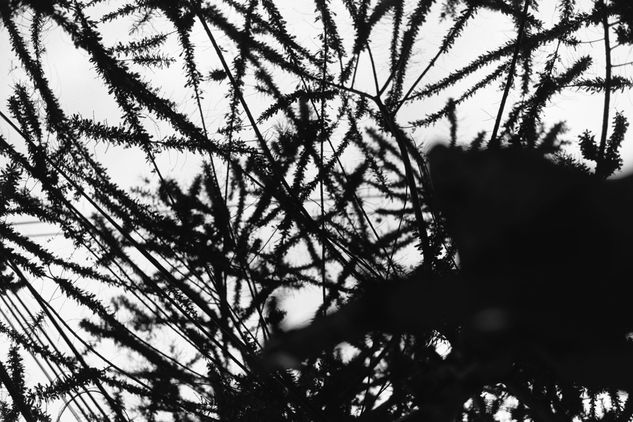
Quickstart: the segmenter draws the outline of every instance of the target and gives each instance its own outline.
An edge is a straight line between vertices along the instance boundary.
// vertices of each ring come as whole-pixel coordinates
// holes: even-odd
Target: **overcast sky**
[[[70,39],[49,23],[44,32],[44,41],[47,51],[44,61],[46,73],[67,114],[77,113],[112,123],[118,121],[119,113],[84,54],[76,51]],[[516,29],[510,20],[482,11],[471,23],[450,54],[440,60],[427,77],[426,82],[439,80],[457,66],[468,62],[482,53],[516,38]],[[570,129],[566,139],[574,141],[586,128],[599,135],[601,124],[603,96],[591,96],[567,90],[550,104],[546,116],[548,124],[566,120]],[[459,140],[470,141],[481,129],[491,133],[501,96],[499,85],[495,85],[458,108]],[[115,180],[126,187],[137,186],[150,173],[144,154],[134,150],[94,145],[94,152],[111,171]],[[316,49],[320,25],[314,22],[314,5],[310,1],[282,0],[276,2],[301,43]],[[168,70],[145,71],[145,76],[167,96],[180,105],[198,123],[190,90],[183,89],[184,80],[181,63],[176,63]],[[450,21],[437,24],[435,17],[429,17],[430,24],[421,33],[415,50],[410,82],[436,53],[440,40],[450,25]],[[11,51],[6,32],[0,30],[0,109],[7,111],[6,101],[15,83],[26,82]],[[590,54],[596,59],[586,77],[604,76],[602,33],[598,29],[581,31],[582,41],[597,41],[565,52],[560,60],[562,65],[568,65],[585,54]],[[171,152],[156,157],[163,174],[183,181],[189,180],[198,170],[199,157]],[[206,88],[203,108],[212,136],[216,128],[222,125],[228,102],[225,96],[225,88]],[[388,51],[391,27],[381,23],[375,30],[371,42],[380,82],[388,77]],[[403,125],[443,108],[451,91],[440,96],[404,107],[397,120]],[[203,73],[220,67],[207,38],[197,27],[194,38],[198,62]],[[410,133],[423,149],[448,137],[449,129],[447,121],[441,121],[430,129],[419,129]],[[311,299],[302,298],[286,302],[291,308],[291,323],[299,323],[310,317],[319,294]],[[104,25],[103,33],[107,46],[130,38],[123,23]],[[632,119],[633,102],[630,92],[614,94],[612,101],[612,116],[617,109]],[[372,91],[373,86],[367,54],[361,58],[356,88]],[[337,18],[347,47],[352,46],[351,23],[342,9]],[[552,6],[554,2],[542,2],[543,6],[538,15],[549,27],[555,23],[558,15]],[[246,86],[246,98],[250,106],[260,111],[268,106],[263,97]],[[623,147],[626,172],[633,167],[633,144],[630,133]],[[633,61],[630,48],[619,48],[614,53],[614,64]],[[59,250],[69,250],[70,245],[62,239],[43,237],[45,241]],[[0,123],[0,133],[14,143],[22,143],[5,123]],[[229,59],[235,52],[235,48],[217,33]],[[46,233],[49,229],[36,226],[23,226],[24,233]],[[266,134],[278,123],[273,119],[263,124],[262,131]],[[165,126],[156,121],[154,128],[157,135],[166,135]],[[631,76],[631,66],[618,67],[616,73]],[[455,88],[452,95],[456,95],[473,80],[469,79]],[[147,32],[165,30],[155,23]],[[581,7],[588,7],[590,0],[578,0]],[[534,61],[537,68],[546,59],[542,57]],[[176,48],[173,36],[167,45]],[[287,79],[288,87],[298,81]],[[577,147],[571,147],[570,152],[577,154]],[[112,1],[107,7],[122,3]]]
[[[119,119],[119,113],[84,54],[76,50],[68,37],[49,23],[44,32],[44,44],[47,50],[44,66],[48,78],[68,115],[75,113],[113,123]],[[436,67],[430,72],[426,81],[436,81],[461,64],[465,64],[479,55],[515,38],[516,30],[511,21],[482,11],[468,28],[449,55],[439,60]],[[570,129],[566,139],[574,141],[586,128],[599,135],[601,125],[603,97],[598,95],[591,96],[567,90],[550,104],[546,116],[549,124],[565,119]],[[459,140],[470,141],[481,129],[491,133],[501,96],[500,87],[495,85],[458,108]],[[138,186],[150,171],[143,153],[135,150],[94,145],[94,151],[111,172],[114,179],[126,187]],[[318,44],[316,36],[320,31],[320,25],[314,22],[314,4],[307,1],[277,0],[278,5],[300,42],[315,49]],[[177,103],[198,123],[190,90],[183,89],[184,80],[180,63],[174,63],[170,69],[159,71],[146,71],[145,76],[167,96]],[[11,51],[6,31],[0,31],[0,110],[7,112],[7,100],[15,83],[26,81]],[[432,24],[422,31],[415,49],[411,79],[415,78],[419,72],[436,53],[439,43],[451,22],[436,24],[435,17],[430,17]],[[602,31],[586,29],[579,34],[582,41],[595,41],[584,45],[575,50],[567,50],[561,59],[561,65],[568,65],[585,54],[591,54],[596,61],[585,77],[604,76]],[[181,181],[190,180],[197,172],[200,159],[191,155],[169,152],[156,157],[163,174]],[[224,96],[226,88],[206,87],[203,109],[211,134],[222,125],[228,102]],[[384,23],[376,28],[371,42],[380,82],[388,77],[388,51],[391,28]],[[289,323],[293,325],[308,321],[321,297],[319,292],[311,293],[288,298],[285,304],[290,308]],[[404,107],[397,120],[403,125],[443,108],[451,91],[440,96]],[[207,38],[197,27],[194,38],[198,62],[203,73],[220,67]],[[410,133],[423,149],[448,137],[449,129],[447,121],[441,121],[430,129],[419,129]],[[611,116],[617,109],[633,120],[633,100],[630,92],[613,94]],[[124,24],[109,24],[103,30],[106,45],[130,39]],[[371,91],[373,87],[368,57],[364,55],[360,61],[357,88]],[[44,236],[38,239],[63,254],[73,251],[71,243],[59,237]],[[629,133],[622,148],[626,172],[633,170],[633,139]],[[558,13],[545,0],[538,16],[549,26],[555,23]],[[260,111],[268,106],[263,97],[247,87],[246,98],[250,106]],[[345,18],[346,12],[340,11],[338,17],[346,45],[351,46],[351,22]],[[620,48],[614,51],[614,64],[633,61],[630,48]],[[19,228],[26,234],[46,234],[56,229],[37,225],[26,225]],[[19,146],[21,141],[4,122],[0,122],[0,134]],[[52,291],[49,297],[58,310],[72,313],[65,300]],[[632,76],[631,65],[616,68],[616,74]],[[165,126],[157,121],[154,125],[156,135],[167,135]],[[278,123],[273,119],[263,124],[262,131],[266,134]],[[219,37],[230,58],[235,51],[234,46]],[[454,95],[473,81],[469,78],[453,90]],[[146,31],[162,31],[156,24]],[[542,56],[534,62],[538,66],[545,60]],[[173,36],[167,45],[176,48]],[[590,0],[578,0],[586,8]],[[288,87],[298,81],[287,79]],[[122,3],[112,1],[107,8]],[[577,154],[577,147],[571,147],[570,152]]]

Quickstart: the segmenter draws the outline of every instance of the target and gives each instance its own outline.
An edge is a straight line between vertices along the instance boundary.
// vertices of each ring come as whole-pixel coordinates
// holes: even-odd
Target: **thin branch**
[[[579,41],[578,44],[592,44],[598,42],[604,41],[604,38],[600,38],[598,39],[587,41]]]
[[[628,61],[630,62],[626,62],[618,64],[612,64],[611,68],[621,67],[631,65],[633,65],[633,61]]]
[[[436,54],[429,62],[426,67],[407,91],[406,93],[398,103],[393,113],[396,115],[402,106],[408,101],[412,99],[411,95],[415,89],[429,71],[436,63],[440,56],[448,51],[450,47],[449,40],[451,40],[457,28],[461,26],[462,21],[458,20],[448,32],[443,41]],[[390,76],[390,80],[394,75],[401,66],[400,61],[398,63],[398,68],[394,70]],[[464,22],[472,15],[472,11],[467,15],[465,15]],[[383,88],[384,89],[387,85],[387,81],[383,87]]]
[[[81,365],[86,369],[90,369],[90,367],[85,360],[74,344],[59,325],[49,309],[50,305],[46,302],[28,280],[18,266],[11,262],[7,264],[23,283],[28,290],[38,303],[38,304],[44,312],[64,341],[71,350],[73,354]],[[116,419],[120,421],[128,421],[122,411],[109,393],[105,389],[100,381],[95,378],[93,381],[98,390],[105,398],[111,409],[116,415]]]
[[[398,61],[395,67],[385,82],[378,92],[378,96],[381,97],[384,92],[395,77],[397,73],[401,68],[402,66],[402,62],[404,58],[403,56],[400,56]]]
[[[504,91],[495,122],[494,128],[490,140],[489,145],[494,146],[498,145],[497,135],[499,130],[506,102],[513,82],[514,74],[524,34],[527,18],[528,11],[531,0],[525,0],[524,6],[518,32],[516,43],[509,70],[508,77]]]
[[[28,321],[24,315],[11,300],[8,295],[0,295],[0,299],[6,308],[20,327],[21,331],[29,336],[37,344],[44,349],[46,345]],[[46,378],[51,384],[56,379],[68,379],[61,367],[56,362],[57,370],[53,365],[49,359],[43,356],[43,363],[40,359],[31,349],[29,353]],[[0,308],[0,313],[12,330],[17,332],[17,329],[5,313]],[[76,403],[76,407],[86,420],[91,420],[83,407]],[[78,422],[80,418],[74,405],[68,408]],[[92,417],[96,418],[97,416],[87,403],[83,401],[84,406],[92,413]],[[44,367],[44,362],[52,374]],[[69,395],[69,392],[65,392],[64,396]],[[72,391],[77,391],[77,388],[73,388]],[[87,387],[82,386],[84,390]],[[106,417],[108,415],[103,412]]]
[[[380,94],[380,89],[377,75],[377,71],[375,63],[372,52],[371,48],[368,43],[366,47],[370,59],[371,65],[372,74],[376,92],[376,95],[379,96]]]
[[[325,224],[324,190],[323,175],[319,181],[320,208],[321,218],[321,233],[320,237],[321,247],[321,263],[320,267],[322,288],[322,299],[324,304],[327,298],[326,277],[326,269]],[[323,95],[321,99],[320,128],[320,134],[319,168],[323,170],[324,144],[324,139],[326,135],[325,112],[326,101]],[[327,79],[328,49],[328,37],[327,26],[324,15],[322,18],[324,35],[323,42],[323,59],[322,76],[321,93],[325,93],[325,83]],[[327,309],[323,309],[323,315],[325,315]]]
[[[319,229],[310,215],[293,193],[292,189],[284,178],[277,162],[274,158],[260,131],[247,103],[239,90],[235,91],[245,112],[253,130],[256,136],[262,152],[273,168],[272,175],[274,183],[279,183],[289,197],[289,203],[295,203],[296,210],[290,208],[286,211],[294,212],[312,233],[319,233]],[[213,47],[221,62],[224,70],[233,86],[235,86],[235,80],[221,50],[206,21],[198,9],[196,14],[213,46]],[[339,244],[328,236],[327,242],[336,259],[344,265],[349,263],[347,259],[336,249],[335,245],[344,250],[354,258],[356,262],[363,263],[370,272],[375,274],[376,270],[370,265],[343,246]],[[327,82],[328,85],[337,87],[351,91],[365,97],[374,98],[370,95],[354,89],[349,89],[333,82]],[[321,83],[322,78],[313,76],[306,72],[302,75]],[[364,276],[354,269],[353,273],[357,279],[364,279]],[[276,189],[275,194],[282,194],[281,190]]]
[[[602,177],[602,174],[605,162],[605,158],[604,156],[606,147],[609,125],[609,115],[611,96],[612,72],[612,63],[610,39],[610,31],[608,19],[609,15],[608,14],[607,6],[603,0],[599,1],[598,5],[603,8],[602,22],[604,33],[605,61],[605,91],[603,111],[602,128],[595,173],[597,177]]]
[[[404,132],[398,126],[393,117],[382,102],[376,98],[376,103],[382,115],[387,127],[395,139],[400,151],[405,170],[406,181],[410,191],[412,203],[416,220],[418,232],[422,248],[423,256],[423,260],[422,267],[427,275],[431,268],[432,256],[431,246],[427,230],[427,226],[422,213],[422,203],[418,194],[414,174],[409,155],[407,145],[409,142]]]

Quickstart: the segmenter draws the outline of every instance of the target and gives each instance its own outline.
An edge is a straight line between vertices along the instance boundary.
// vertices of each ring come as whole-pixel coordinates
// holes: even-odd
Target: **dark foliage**
[[[515,420],[630,420],[633,404],[627,397],[630,376],[623,278],[629,274],[625,243],[631,204],[625,193],[632,180],[606,181],[623,166],[620,152],[628,127],[627,113],[613,110],[612,95],[628,91],[633,84],[612,60],[613,50],[632,44],[630,1],[595,1],[585,10],[571,0],[556,1],[559,18],[551,27],[538,19],[539,0],[314,1],[314,22],[296,32],[281,6],[273,0],[224,0],[220,2],[145,0],[127,2],[0,0],[0,24],[19,74],[0,116],[6,131],[0,137],[0,331],[8,356],[0,360],[1,420],[227,421],[436,420],[488,421],[504,415]],[[71,110],[48,70],[47,32],[56,31],[87,60],[113,111],[107,120]],[[604,102],[600,129],[576,128],[581,157],[564,151],[566,124],[549,122],[548,105],[572,88]],[[437,69],[481,14],[501,16],[516,28],[516,36],[467,63],[460,61],[438,77]],[[462,152],[460,112],[472,100],[499,85],[502,89],[497,115]],[[140,153],[147,163],[148,183],[131,189],[120,185],[99,151],[104,148]],[[315,290],[321,300],[309,331],[284,333],[284,296]],[[430,162],[415,141],[421,130],[446,118],[449,149],[434,151]],[[584,47],[578,35],[588,26],[604,32],[604,50],[592,48],[567,63],[564,53]],[[166,153],[196,161],[197,172],[187,183],[163,164]],[[419,68],[420,40],[439,28],[446,28],[427,64]],[[64,243],[46,243],[23,229],[34,221],[58,232]],[[177,96],[170,99],[162,85],[166,73],[181,82]],[[208,109],[222,103],[223,120],[217,124]],[[426,101],[440,94],[440,110],[431,110]],[[413,109],[416,121],[405,124],[403,114]],[[294,371],[274,369],[270,364],[297,367]],[[261,359],[266,343],[271,357]]]

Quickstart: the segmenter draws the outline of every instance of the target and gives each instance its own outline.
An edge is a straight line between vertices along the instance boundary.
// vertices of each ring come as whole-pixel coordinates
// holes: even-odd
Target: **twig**
[[[325,222],[324,199],[324,192],[323,175],[319,181],[320,198],[321,228],[321,265],[320,265],[322,289],[322,298],[324,305],[327,299],[326,276],[326,258],[325,235]],[[321,97],[320,129],[321,129],[319,142],[320,146],[319,159],[319,165],[321,172],[323,168],[324,144],[324,139],[326,135],[325,114],[325,109],[326,101],[324,96]],[[328,50],[327,25],[323,16],[323,28],[324,32],[323,49],[323,59],[322,76],[321,93],[324,94],[327,78]],[[327,313],[324,306],[323,313],[323,317]]]
[[[395,77],[396,73],[401,69],[403,57],[401,56],[393,70],[380,89],[378,93],[379,98],[384,92]]]
[[[527,15],[530,3],[530,0],[525,0],[524,7],[522,13],[522,17],[519,28],[517,38],[505,88],[504,91],[497,115],[494,128],[489,142],[490,146],[494,146],[498,145],[497,136],[506,102],[513,82],[514,74],[524,34],[525,26],[527,19]]]
[[[602,19],[602,23],[604,31],[605,61],[605,92],[603,114],[601,135],[595,173],[597,177],[601,177],[602,175],[605,162],[604,156],[606,147],[609,124],[609,114],[611,95],[612,71],[612,64],[610,40],[610,31],[608,19],[608,11],[604,0],[600,0],[599,5],[603,10]]]
[[[381,91],[380,90],[378,79],[377,75],[375,62],[373,56],[371,49],[368,43],[366,47],[370,59],[373,78],[374,83],[376,92],[376,95],[379,96]]]
[[[48,304],[28,281],[26,277],[17,265],[9,261],[8,266],[19,279],[23,282],[25,286],[38,303],[39,305],[62,338],[82,366],[86,369],[90,369],[91,368],[84,359],[82,354],[78,351],[74,344],[59,325],[49,309],[50,304]],[[129,419],[124,416],[123,411],[119,407],[111,395],[106,391],[101,382],[96,379],[93,381],[98,390],[105,398],[111,409],[116,415],[116,420],[123,421],[129,421]],[[25,419],[30,420],[25,417]]]
[[[375,101],[382,115],[386,125],[389,130],[394,137],[399,147],[405,169],[406,180],[411,194],[411,198],[422,248],[423,256],[423,269],[430,270],[430,264],[432,260],[432,253],[425,221],[422,212],[422,203],[419,197],[412,167],[408,151],[406,135],[398,126],[393,117],[385,105],[378,98]]]
[[[240,91],[236,89],[236,94],[245,112],[257,139],[263,154],[273,168],[272,175],[273,181],[280,184],[281,189],[276,192],[277,195],[287,195],[288,202],[295,204],[294,209],[288,209],[288,211],[294,212],[299,218],[296,223],[302,222],[312,233],[321,233],[318,227],[299,199],[295,197],[292,189],[287,182],[279,168],[279,165],[272,154],[252,114],[249,107]],[[197,10],[196,14],[213,46],[232,85],[235,86],[235,80],[231,72],[219,46],[200,10]],[[370,265],[354,254],[334,239],[330,239],[328,235],[327,242],[335,258],[344,265],[350,263],[336,247],[339,247],[352,257],[358,264],[362,263],[371,273],[376,273],[376,270]],[[339,88],[358,93],[362,96],[372,98],[374,97],[366,93],[331,82],[327,82],[328,85],[335,86]],[[306,71],[303,75],[318,82],[322,82],[322,78],[309,75]],[[366,278],[354,268],[353,273],[358,279]]]

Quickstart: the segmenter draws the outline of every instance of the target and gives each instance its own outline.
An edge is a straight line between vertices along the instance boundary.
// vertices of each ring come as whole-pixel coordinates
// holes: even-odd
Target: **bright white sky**
[[[118,120],[119,113],[92,69],[85,55],[76,51],[70,39],[50,24],[44,34],[47,53],[44,62],[47,75],[67,114],[77,113],[112,122]],[[516,30],[510,21],[482,11],[471,23],[450,54],[440,60],[425,82],[437,81],[457,66],[516,37]],[[586,128],[600,134],[603,96],[589,96],[569,90],[556,97],[549,107],[546,118],[550,124],[565,119],[570,130],[566,138],[573,142]],[[492,131],[502,89],[497,85],[478,95],[457,110],[459,121],[459,138],[469,142],[481,130]],[[149,176],[149,168],[141,152],[97,145],[94,151],[121,185],[129,187],[139,185],[143,177]],[[319,47],[315,36],[320,32],[320,25],[314,22],[314,4],[307,1],[284,0],[276,2],[300,42],[315,49]],[[168,70],[144,72],[155,86],[160,86],[163,93],[182,106],[195,122],[199,121],[190,91],[185,90],[181,64],[177,62]],[[4,78],[0,84],[0,109],[7,113],[6,101],[15,82],[26,82],[11,51],[6,32],[0,29],[0,74]],[[451,22],[438,23],[431,17],[432,24],[422,31],[415,49],[410,83],[433,55]],[[199,159],[188,154],[166,153],[157,157],[159,167],[165,175],[183,181],[189,180],[198,170]],[[397,120],[403,125],[442,108],[450,95],[456,95],[473,80],[469,79],[451,92],[403,108]],[[216,128],[222,125],[228,102],[224,96],[225,92],[215,86],[207,89],[203,103],[205,118],[212,134]],[[384,23],[375,29],[371,44],[381,83],[388,77],[387,57],[390,37],[390,27]],[[596,61],[585,77],[604,76],[603,43],[598,41],[564,53],[562,65],[568,65],[583,55],[591,53]],[[309,319],[320,295],[305,295],[285,301],[291,312],[289,321],[292,326]],[[194,37],[200,69],[205,73],[220,66],[206,37],[198,27]],[[410,133],[423,149],[449,136],[449,123],[441,120],[435,127]],[[616,110],[624,112],[632,120],[633,102],[630,92],[614,94],[612,101],[612,117]],[[361,57],[356,87],[372,92],[373,88],[368,56]],[[127,28],[120,24],[110,24],[103,29],[106,45],[129,39]],[[556,22],[557,14],[553,7],[554,2],[544,1],[538,16],[549,26]],[[342,9],[337,18],[347,46],[352,46],[351,23]],[[246,99],[255,111],[263,111],[268,105],[263,97],[246,87]],[[630,133],[622,148],[626,171],[633,168],[633,144]],[[58,237],[42,237],[41,239],[63,254],[70,252],[71,245]],[[630,48],[621,47],[614,51],[614,64],[625,63],[633,60]],[[603,36],[600,29],[581,31],[580,39],[584,41],[600,40]],[[20,140],[5,123],[0,123],[0,133],[11,142],[19,144]],[[52,229],[35,225],[23,227],[25,233],[49,233]],[[631,65],[616,68],[616,74],[632,76]],[[221,44],[230,59],[235,50],[225,39]],[[262,125],[263,134],[274,128],[276,121],[271,120]],[[156,122],[156,134],[166,134],[164,126]],[[587,8],[591,0],[578,0],[581,6]],[[297,81],[286,78],[285,83],[292,87]],[[107,8],[113,9],[121,1],[112,1]],[[147,27],[147,31],[161,31],[160,27]],[[539,57],[535,63],[538,67],[545,59]],[[167,45],[176,48],[172,38]],[[60,302],[55,305],[61,310],[64,304]],[[570,148],[570,152],[577,153],[577,148]]]
[[[85,54],[76,51],[70,39],[50,23],[44,33],[47,52],[44,62],[47,75],[67,114],[78,113],[111,122],[118,120],[119,112],[93,71]],[[426,78],[426,82],[438,80],[457,66],[469,62],[480,54],[515,38],[516,31],[511,21],[488,12],[480,12],[450,53],[440,60]],[[550,104],[546,117],[549,123],[566,120],[570,129],[567,138],[573,142],[586,128],[599,134],[602,114],[602,96],[590,96],[567,90]],[[459,138],[469,142],[481,129],[491,133],[501,94],[501,86],[495,85],[458,108]],[[119,184],[130,187],[141,184],[142,178],[150,175],[143,153],[136,150],[106,147],[96,144],[94,150]],[[316,37],[320,30],[319,24],[314,22],[314,3],[283,0],[276,2],[298,39],[314,49],[318,48]],[[181,63],[175,63],[167,70],[145,71],[146,76],[167,95],[198,121],[191,92],[184,89]],[[436,50],[451,22],[438,23],[431,17],[432,24],[422,31],[415,49],[410,83],[417,75],[415,68],[423,69]],[[0,85],[0,107],[7,112],[6,103],[15,82],[26,82],[11,51],[6,32],[0,32],[0,74],[6,78]],[[158,166],[165,175],[183,181],[189,180],[198,170],[199,159],[190,155],[171,152],[157,156]],[[456,95],[473,80],[469,78],[451,92],[403,107],[397,121],[404,125],[442,108],[449,96]],[[203,107],[206,121],[211,133],[222,124],[227,102],[223,92],[215,85],[204,94]],[[388,77],[388,54],[390,28],[387,22],[376,27],[371,43],[380,83]],[[561,63],[565,65],[592,51],[595,61],[587,76],[603,76],[603,43],[598,41],[575,50],[566,52]],[[206,72],[221,67],[205,35],[198,27],[194,37],[200,69]],[[448,138],[449,130],[448,121],[439,121],[432,129],[419,129],[410,133],[423,148]],[[104,26],[102,32],[107,45],[130,39],[125,25],[117,23]],[[356,87],[372,92],[373,86],[368,55],[361,57]],[[623,111],[632,119],[633,101],[629,92],[615,94],[612,99],[612,110]],[[548,27],[555,23],[558,16],[553,2],[543,2],[539,15]],[[337,18],[346,46],[351,47],[351,23],[342,9]],[[246,99],[254,110],[264,110],[267,105],[264,97],[247,89]],[[614,52],[616,64],[632,61],[631,48],[619,48]],[[623,148],[626,169],[633,167],[633,143],[625,141]],[[298,300],[292,321],[304,320],[312,313]],[[603,34],[598,28],[581,32],[581,41],[600,40]],[[20,139],[4,124],[0,124],[0,133],[12,142],[20,144]],[[26,233],[50,233],[51,229],[36,225],[22,227]],[[273,120],[263,123],[261,130],[266,134],[277,123]],[[60,251],[69,248],[68,243],[56,238],[53,242]],[[166,134],[165,127],[158,122],[153,124],[157,135]],[[616,73],[631,76],[631,66],[617,68]],[[234,50],[216,31],[223,48],[230,52]],[[159,32],[164,29],[155,24],[145,30]],[[579,5],[588,8],[591,0],[579,0]],[[111,11],[119,2],[111,1],[108,7]],[[167,45],[176,49],[175,40],[171,39]],[[286,77],[284,81],[291,85],[297,82]],[[577,148],[573,147],[569,151],[577,154]]]
[[[92,70],[85,55],[76,51],[69,38],[55,28],[45,31],[47,54],[45,65],[47,75],[68,114],[79,113],[112,122],[119,115],[115,105]],[[515,29],[510,21],[487,12],[480,12],[450,53],[438,63],[426,78],[426,82],[438,80],[458,65],[469,62],[482,52],[487,51],[516,37]],[[568,90],[549,106],[547,117],[550,121],[566,120],[570,129],[568,139],[573,140],[587,128],[599,133],[601,121],[602,96],[587,96]],[[480,130],[491,132],[500,98],[500,89],[491,89],[467,103],[457,111],[460,122],[460,139],[469,140]],[[313,3],[282,0],[276,2],[284,14],[292,30],[305,45],[317,47],[316,35],[320,30],[319,24],[314,22]],[[122,151],[111,149],[102,151],[97,149],[104,161],[112,170],[113,175],[125,185],[137,183],[140,177],[146,175],[143,155],[129,150]],[[170,69],[146,72],[148,79],[193,116],[195,104],[190,92],[182,88],[183,77],[180,63],[174,63]],[[434,23],[422,31],[415,49],[411,78],[416,78],[415,64],[422,70],[436,51],[439,41],[451,22],[436,24],[432,17],[428,20]],[[16,64],[5,32],[0,35],[0,75],[7,77],[0,85],[0,105],[6,111],[6,101],[15,82],[25,81],[21,72],[15,70]],[[471,81],[466,81],[452,92],[403,108],[397,120],[402,124],[418,119],[443,107],[448,97],[457,93]],[[387,58],[390,35],[388,23],[376,27],[371,43],[380,81],[384,81],[388,75]],[[214,84],[213,91],[207,91],[203,106],[207,123],[213,128],[222,124],[227,102]],[[603,44],[599,41],[576,51],[567,52],[561,64],[566,65],[590,51],[594,54],[594,64],[586,76],[603,76]],[[161,170],[180,178],[196,170],[186,158],[166,153],[160,160]],[[197,56],[203,72],[220,67],[205,35],[197,30],[194,40],[198,49]],[[418,143],[427,145],[448,136],[448,123],[442,120],[431,130],[420,129],[411,134]],[[368,56],[361,57],[356,87],[372,92],[373,88]],[[129,39],[127,28],[120,24],[109,24],[102,30],[107,44]],[[630,93],[618,94],[612,100],[613,110],[627,111],[633,109]],[[557,16],[553,2],[543,2],[539,16],[548,25],[555,23]],[[251,91],[246,97],[250,106],[257,110],[263,110],[267,106],[262,96]],[[630,48],[620,48],[615,51],[615,64],[633,61]],[[585,41],[596,40],[602,37],[601,29],[583,31],[581,39]],[[352,25],[341,10],[338,19],[342,33]],[[628,169],[632,150],[633,145],[624,143],[624,154]],[[1,125],[2,134],[11,140],[20,142],[5,125]],[[617,68],[616,73],[631,75],[631,66]],[[264,131],[273,127],[274,120],[262,126]],[[586,8],[591,0],[578,0],[579,4]],[[352,37],[346,36],[346,45],[351,47]],[[221,45],[230,52],[232,48],[227,42]],[[111,1],[109,9],[122,2]],[[155,25],[147,32],[162,30]],[[176,47],[173,38],[167,46]],[[295,84],[295,80],[287,80],[288,84]],[[162,133],[158,124],[156,133]]]
[[[45,33],[46,57],[44,61],[48,78],[68,114],[77,113],[111,122],[118,120],[118,110],[97,78],[84,53],[77,52],[67,36],[49,24]],[[439,61],[425,81],[435,81],[444,76],[457,65],[469,62],[482,52],[490,50],[516,37],[515,29],[510,20],[482,11],[468,28],[449,55]],[[567,138],[572,141],[587,128],[599,134],[601,122],[602,97],[579,94],[571,89],[556,97],[549,107],[546,117],[550,123],[565,119],[570,129]],[[500,87],[496,86],[475,97],[457,110],[459,121],[459,138],[468,141],[480,130],[491,132],[500,98]],[[95,145],[94,150],[110,170],[115,180],[125,186],[139,185],[143,177],[149,176],[149,169],[141,152],[123,148],[106,148],[102,145]],[[277,2],[292,30],[305,45],[317,47],[316,35],[321,29],[314,21],[313,3],[284,0]],[[167,95],[195,117],[194,102],[189,91],[183,89],[183,79],[180,63],[176,63],[168,70],[146,72],[147,77]],[[0,32],[0,74],[6,78],[0,85],[0,107],[7,112],[6,101],[15,82],[25,82],[23,74],[19,71],[5,32]],[[156,157],[163,174],[183,181],[189,180],[197,171],[199,158],[171,152]],[[421,32],[415,51],[414,65],[422,69],[433,55],[450,22],[436,24],[434,18],[430,18],[431,25]],[[402,124],[418,119],[443,107],[448,97],[457,93],[472,80],[467,80],[452,92],[404,107],[397,119]],[[380,82],[384,81],[388,75],[387,59],[390,29],[386,22],[376,28],[371,44]],[[215,87],[206,92],[203,107],[207,123],[212,130],[222,125],[227,103],[223,93]],[[592,50],[596,61],[586,76],[603,76],[603,43],[598,41],[576,51],[569,51],[563,58],[563,64],[568,64]],[[205,72],[220,67],[206,37],[198,30],[194,38],[201,70]],[[411,134],[423,148],[448,137],[448,122],[442,120],[431,129],[419,129]],[[102,30],[107,44],[129,39],[126,27],[120,24],[110,24]],[[369,71],[369,60],[366,54],[361,59],[357,87],[371,92],[373,84]],[[628,116],[633,107],[632,97],[629,92],[615,94],[612,100],[613,110],[624,111]],[[539,17],[549,25],[555,23],[557,15],[552,2],[543,2]],[[255,110],[263,110],[267,105],[261,95],[247,91],[246,99]],[[337,17],[347,46],[351,46],[352,38],[346,35],[345,28],[351,28],[351,22],[345,20],[346,13],[342,10]],[[630,48],[620,48],[615,51],[614,64],[632,61]],[[633,143],[625,141],[623,148],[626,169],[633,167]],[[584,30],[580,38],[584,41],[599,40],[602,36],[601,30]],[[4,124],[0,124],[0,133],[11,141],[20,144],[20,139]],[[24,226],[25,232],[42,234],[50,231],[39,226]],[[631,75],[631,66],[623,66],[615,71],[626,76]],[[273,128],[276,121],[270,121],[261,127],[264,133]],[[165,128],[156,122],[156,134],[165,134]],[[587,8],[590,0],[580,0],[579,4]],[[233,46],[226,42],[221,45],[230,52]],[[173,38],[167,46],[176,47]],[[161,31],[155,26],[146,30]],[[577,148],[570,148],[570,152],[577,152]],[[418,75],[411,71],[412,79]],[[112,2],[110,7],[122,2]],[[289,85],[297,81],[287,80]]]

